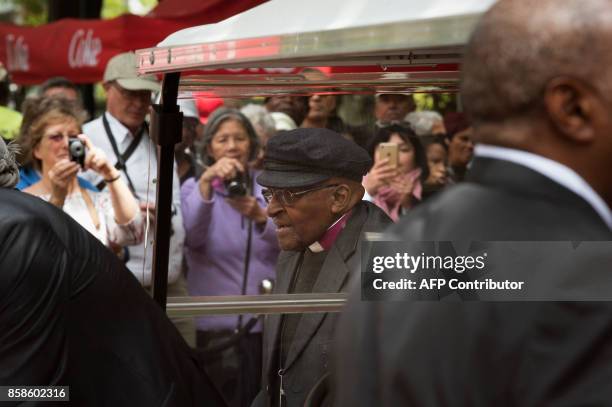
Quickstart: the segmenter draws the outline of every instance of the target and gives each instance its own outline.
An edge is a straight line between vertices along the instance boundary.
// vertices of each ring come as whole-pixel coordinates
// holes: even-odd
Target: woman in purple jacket
[[[258,294],[261,282],[266,279],[273,280],[275,276],[275,265],[279,251],[274,224],[267,216],[260,186],[253,181],[257,174],[247,164],[256,157],[259,148],[256,133],[247,118],[236,109],[218,108],[209,118],[204,132],[205,154],[208,166],[199,177],[186,180],[181,189],[181,200],[186,237],[185,244],[188,269],[187,281],[190,295],[194,296]],[[205,365],[231,406],[248,406],[259,389],[261,366],[261,324],[250,322],[252,315],[201,317],[196,320],[197,344],[205,358]],[[224,349],[224,344],[236,338],[235,333],[238,329],[244,331],[245,326],[252,328],[233,345]]]

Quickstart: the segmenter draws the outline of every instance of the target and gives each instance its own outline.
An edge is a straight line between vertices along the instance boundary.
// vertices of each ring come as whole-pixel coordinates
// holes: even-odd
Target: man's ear
[[[549,119],[558,132],[566,138],[576,143],[588,143],[594,140],[595,136],[594,123],[595,117],[600,109],[600,102],[595,92],[581,81],[568,77],[557,77],[550,81],[545,88],[544,100],[545,106]]]
[[[342,214],[346,212],[351,206],[352,202],[353,192],[349,185],[345,184],[339,184],[335,189],[331,196],[332,202],[331,206],[331,210],[332,214]]]

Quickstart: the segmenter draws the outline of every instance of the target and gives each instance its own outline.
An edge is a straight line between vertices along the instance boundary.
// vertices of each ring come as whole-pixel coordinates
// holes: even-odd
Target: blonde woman
[[[120,246],[138,244],[143,240],[143,221],[137,202],[120,176],[119,172],[107,159],[103,152],[94,146],[86,136],[81,134],[82,112],[75,103],[61,98],[30,99],[25,104],[23,121],[20,138],[25,161],[30,162],[41,175],[40,180],[23,191],[37,196],[62,209],[104,244],[115,249]],[[96,192],[86,189],[79,184],[77,177],[79,171],[91,169],[103,177],[108,187],[104,192]],[[70,159],[69,146],[69,139],[78,139],[86,146],[86,153],[82,165]]]

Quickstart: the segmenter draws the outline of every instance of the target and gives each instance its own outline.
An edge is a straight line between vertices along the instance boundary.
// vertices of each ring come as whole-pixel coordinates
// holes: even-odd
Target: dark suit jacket
[[[0,385],[59,385],[70,386],[70,402],[58,405],[93,406],[220,406],[224,405],[188,346],[163,312],[144,290],[129,270],[106,248],[62,211],[36,197],[17,191],[0,189]],[[56,405],[43,401],[40,405]]]
[[[296,331],[294,340],[288,351],[287,358],[284,368],[283,385],[288,406],[302,406],[308,394],[322,377],[328,372],[331,355],[331,344],[338,314],[328,313],[303,314]],[[322,293],[333,293],[345,291],[350,274],[360,269],[360,243],[364,232],[380,232],[390,225],[391,221],[384,212],[371,203],[362,201],[355,208],[345,227],[330,250],[314,285],[313,292]],[[281,315],[268,315],[264,323],[262,391],[255,400],[252,406],[268,406],[274,398],[274,405],[279,397],[275,386],[278,376],[278,346],[281,322]],[[277,283],[275,289],[275,293],[287,293],[294,274],[298,266],[300,252],[281,252],[277,265]]]
[[[612,399],[612,307],[609,303],[583,303],[533,302],[529,303],[431,302],[420,301],[363,303],[354,297],[340,323],[339,368],[336,377],[338,406],[480,406],[611,405]],[[391,230],[396,234],[411,241],[451,240],[504,241],[612,240],[611,231],[589,204],[580,197],[549,179],[522,166],[499,160],[476,158],[467,182],[450,189],[417,208]],[[589,268],[569,264],[571,273],[589,273]]]

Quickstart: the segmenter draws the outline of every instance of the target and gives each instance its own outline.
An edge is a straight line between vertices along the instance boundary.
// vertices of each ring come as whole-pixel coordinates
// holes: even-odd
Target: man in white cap
[[[156,195],[157,173],[157,152],[155,142],[149,138],[148,124],[144,121],[150,107],[152,92],[160,91],[160,84],[154,76],[137,76],[137,60],[133,51],[114,56],[107,64],[103,80],[103,86],[107,94],[106,109],[103,115],[83,126],[84,133],[90,138],[93,144],[102,149],[121,172],[122,177],[140,203],[141,209],[150,216],[150,220],[154,223],[154,211]],[[173,180],[173,201],[172,236],[159,236],[164,239],[170,238],[170,250],[168,274],[168,296],[176,296],[187,295],[183,276],[181,274],[181,265],[184,231],[180,209],[180,190],[178,177],[175,172]],[[154,227],[151,225],[149,234],[142,245],[132,246],[127,251],[126,265],[144,287],[151,287],[151,274],[153,255],[152,250],[154,237],[153,233]],[[182,326],[190,321],[178,323],[174,321],[188,343],[195,344],[195,333],[192,326]],[[86,174],[86,178],[102,189],[106,186],[95,174]]]

